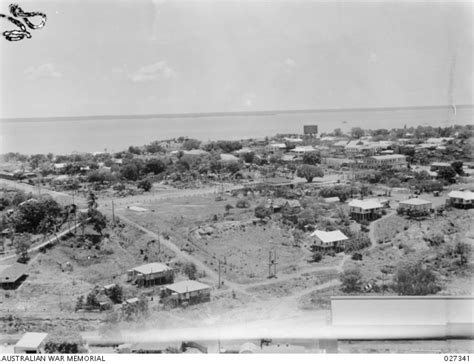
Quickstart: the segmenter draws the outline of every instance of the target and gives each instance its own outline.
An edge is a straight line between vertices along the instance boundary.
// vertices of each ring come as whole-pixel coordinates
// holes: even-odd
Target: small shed
[[[26,279],[27,275],[28,266],[26,264],[16,263],[12,263],[14,264],[0,266],[0,287],[4,289],[15,289]]]
[[[44,346],[48,333],[34,332],[26,332],[21,338],[14,346],[14,353],[35,354],[44,352]]]

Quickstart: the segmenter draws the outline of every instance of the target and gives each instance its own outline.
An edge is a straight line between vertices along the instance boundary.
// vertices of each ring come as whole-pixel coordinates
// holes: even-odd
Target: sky
[[[189,1],[143,0],[49,1],[19,2],[24,11],[42,11],[49,17],[44,28],[31,31],[33,38],[15,42],[0,39],[0,118],[170,113],[224,112],[265,110],[386,107],[457,104],[472,104],[473,64],[473,4],[469,2],[364,2],[356,1],[324,3],[317,1]],[[0,0],[0,13],[7,14],[9,1]],[[0,19],[1,31],[13,29],[12,24]]]

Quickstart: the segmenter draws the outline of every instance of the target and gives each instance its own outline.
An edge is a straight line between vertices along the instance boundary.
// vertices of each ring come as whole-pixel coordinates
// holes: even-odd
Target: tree
[[[311,151],[313,152],[308,152],[304,153],[302,158],[303,164],[312,165],[316,165],[320,163],[321,162],[321,158],[320,153],[316,151]]]
[[[435,274],[430,270],[422,266],[421,262],[415,262],[402,265],[398,268],[394,277],[394,288],[399,295],[425,295],[437,293],[441,288]]]
[[[44,219],[48,217],[51,221],[58,218],[62,215],[62,208],[57,202],[52,199],[46,199],[39,201],[28,201],[20,205],[11,218],[12,224],[16,232],[23,233],[21,232],[36,233],[39,231],[44,228]]]
[[[303,229],[305,226],[314,224],[316,220],[315,219],[315,214],[313,210],[309,208],[306,208],[298,215],[297,220],[297,224],[299,228]]]
[[[463,166],[463,162],[461,161],[455,161],[451,163],[451,166],[458,175],[462,176],[464,175]]]
[[[82,239],[84,239],[86,224],[87,226],[88,218],[89,218],[87,214],[80,212],[78,216],[78,224],[80,224],[82,235]]]
[[[184,150],[188,150],[197,149],[200,147],[201,143],[199,140],[193,139],[189,139],[185,141],[182,146]]]
[[[194,280],[196,279],[197,269],[194,263],[190,262],[191,263],[185,263],[182,267],[182,271],[189,279]]]
[[[117,303],[122,303],[123,297],[123,290],[121,286],[117,284],[115,284],[108,292],[108,296],[114,303],[119,304]]]
[[[359,127],[355,127],[351,129],[351,136],[356,139],[360,139],[365,134],[363,129]]]
[[[303,164],[302,166],[297,169],[297,176],[303,178],[305,178],[308,182],[312,182],[313,178],[318,177],[323,177],[324,173],[322,169],[313,165]]]
[[[145,146],[145,148],[146,152],[152,154],[159,153],[164,151],[164,149],[157,140]]]
[[[142,189],[147,192],[151,190],[152,186],[152,183],[147,179],[143,179],[145,180],[142,180],[138,183],[137,187]]]
[[[343,136],[343,134],[340,128],[335,128],[333,134],[334,132],[334,136],[339,137]]]
[[[163,172],[166,170],[166,166],[164,162],[162,160],[154,158],[147,161],[146,160],[145,167],[145,173],[151,173],[155,174],[155,175]]]
[[[460,261],[459,263],[461,266],[466,264],[468,262],[468,258],[470,254],[471,250],[471,246],[468,244],[460,241],[456,243],[455,247],[454,252],[460,256]]]
[[[256,217],[260,219],[263,219],[270,216],[271,212],[269,208],[268,208],[263,205],[260,205],[256,207],[254,211]]]
[[[360,271],[357,267],[352,269],[348,269],[343,272],[340,277],[342,285],[342,290],[347,293],[353,292],[357,292],[361,291],[362,285],[362,276]]]
[[[99,303],[97,297],[97,292],[94,290],[88,294],[86,298],[86,305],[90,306],[91,307],[98,307],[99,305]]]
[[[139,147],[131,146],[129,146],[128,151],[128,152],[132,154],[139,155],[141,154],[141,151]]]
[[[322,254],[319,252],[314,252],[312,256],[313,263],[314,262],[320,262],[322,259]]]
[[[87,204],[89,217],[97,208],[98,206],[97,200],[97,198],[95,195],[92,191],[89,191],[87,199]]]
[[[254,163],[255,158],[255,154],[252,150],[251,152],[246,152],[248,153],[243,154],[242,158],[245,163]]]
[[[136,181],[139,177],[143,169],[143,163],[141,160],[133,159],[126,163],[121,167],[120,172],[125,179],[133,181]]]
[[[453,183],[455,180],[456,175],[456,171],[451,167],[444,167],[446,168],[441,168],[438,172],[437,178],[445,182],[443,183]]]
[[[75,331],[67,330],[62,329],[50,334],[47,338],[45,342],[44,349],[46,353],[56,354],[59,353],[86,353],[85,342],[79,333]]]
[[[17,235],[14,240],[15,250],[17,257],[17,262],[22,263],[27,263],[29,259],[28,249],[31,247],[31,238],[29,234],[23,234],[21,235]]]
[[[80,296],[79,296],[76,302],[75,310],[77,311],[83,308],[84,304],[84,296],[82,295]]]
[[[107,224],[107,218],[100,211],[96,210],[88,217],[90,218],[89,222],[93,225],[93,229],[99,233],[101,235],[102,235],[102,231],[106,228]]]

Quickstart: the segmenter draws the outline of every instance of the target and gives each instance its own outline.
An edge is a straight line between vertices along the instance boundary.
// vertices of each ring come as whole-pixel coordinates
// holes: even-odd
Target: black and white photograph
[[[474,132],[473,113],[474,2],[466,1],[185,0],[0,0],[0,362],[44,361],[131,362],[166,360],[195,361],[203,354],[234,354],[207,359],[226,362],[238,354],[308,354],[280,356],[309,363],[363,358],[366,363],[405,357],[411,362],[469,362],[474,349]],[[270,360],[273,355],[262,355],[255,362]],[[191,357],[156,354],[196,354]]]

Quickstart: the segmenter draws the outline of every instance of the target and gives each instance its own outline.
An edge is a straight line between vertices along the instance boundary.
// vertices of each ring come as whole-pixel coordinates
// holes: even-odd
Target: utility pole
[[[272,278],[276,277],[276,249],[271,249],[269,252],[269,274],[268,278]]]
[[[221,262],[219,258],[218,263],[218,288],[221,288]]]
[[[115,219],[114,206],[114,202],[112,199],[112,214],[113,226],[115,226]]]

